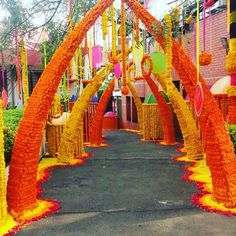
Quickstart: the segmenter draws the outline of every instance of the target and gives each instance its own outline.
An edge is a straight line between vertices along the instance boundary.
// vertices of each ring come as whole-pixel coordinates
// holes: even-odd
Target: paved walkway
[[[59,236],[65,235],[74,236],[143,236],[170,235],[176,236],[194,235],[236,235],[235,217],[228,217],[204,212],[192,206],[190,199],[192,194],[196,192],[195,186],[184,182],[181,177],[183,164],[172,161],[172,157],[178,155],[175,151],[176,147],[161,146],[153,142],[140,142],[138,135],[124,131],[106,132],[106,141],[111,146],[100,148],[89,148],[88,151],[92,152],[93,156],[84,166],[61,168],[57,168],[52,171],[52,177],[43,186],[45,193],[43,197],[59,200],[62,207],[61,211],[51,216],[34,223],[21,230],[17,235],[38,236],[36,235]]]

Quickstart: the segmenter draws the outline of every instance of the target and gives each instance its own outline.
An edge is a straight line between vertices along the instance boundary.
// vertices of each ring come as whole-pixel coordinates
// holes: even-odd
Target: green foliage
[[[18,125],[21,118],[23,114],[23,109],[19,109],[15,108],[17,109],[11,109],[3,110],[3,116],[4,128],[6,128],[10,129],[15,132],[17,131]]]
[[[14,143],[14,139],[16,132],[18,128],[19,122],[23,114],[23,109],[6,109],[8,110],[3,110],[3,114],[4,130],[4,154],[6,163],[9,163],[10,161],[12,151]]]
[[[232,142],[234,146],[234,150],[236,154],[236,125],[227,125],[227,128]]]
[[[5,161],[7,165],[10,161],[11,156],[14,143],[15,132],[13,130],[6,128],[5,127],[3,132],[4,134],[4,151]]]

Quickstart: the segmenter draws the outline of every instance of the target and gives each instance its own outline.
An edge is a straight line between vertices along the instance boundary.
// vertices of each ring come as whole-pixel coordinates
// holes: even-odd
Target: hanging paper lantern
[[[202,87],[200,83],[199,82],[196,86],[195,90],[194,103],[194,107],[196,115],[199,117],[201,114],[203,106],[203,92]]]
[[[152,61],[153,65],[153,72],[156,73],[164,73],[166,70],[166,58],[165,54],[164,54],[160,52],[156,51],[152,53],[151,56]]]
[[[117,62],[114,66],[114,72],[116,79],[120,79],[121,73],[121,67],[120,62]]]
[[[97,68],[101,67],[103,60],[103,54],[102,47],[98,45],[97,45],[93,47],[92,50],[92,66],[93,68]]]

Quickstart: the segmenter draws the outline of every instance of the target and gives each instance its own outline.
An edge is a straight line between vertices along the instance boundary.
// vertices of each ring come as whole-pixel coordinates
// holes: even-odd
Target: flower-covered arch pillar
[[[113,0],[108,0],[106,1],[100,0],[85,16],[68,35],[56,51],[41,76],[30,98],[19,126],[18,132],[15,139],[10,168],[10,174],[7,189],[7,195],[9,211],[13,214],[18,215],[22,215],[25,210],[29,210],[35,208],[37,205],[37,193],[36,189],[37,173],[39,158],[39,153],[43,131],[47,117],[49,111],[55,94],[63,74],[70,62],[77,48],[85,37],[86,33],[95,22],[102,12],[112,4]]]
[[[236,162],[232,143],[226,129],[223,117],[214,99],[202,77],[200,75],[200,80],[203,88],[204,96],[204,109],[199,119],[199,122],[202,130],[206,153],[206,158],[212,175],[213,193],[215,200],[222,203],[227,206],[236,206]],[[173,41],[173,65],[181,80],[182,81],[193,106],[197,74],[196,68],[181,46],[175,41]],[[162,26],[137,0],[123,0],[130,8],[140,20],[144,23],[148,30],[162,46],[164,41],[162,34]],[[208,136],[210,133],[211,139]]]

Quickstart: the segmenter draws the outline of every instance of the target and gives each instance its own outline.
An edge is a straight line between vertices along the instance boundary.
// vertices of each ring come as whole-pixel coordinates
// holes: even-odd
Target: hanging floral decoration
[[[201,66],[203,66],[211,64],[212,60],[212,54],[208,52],[204,51],[206,52],[202,52],[199,56],[199,62]]]
[[[143,125],[142,123],[143,131],[143,139],[141,139],[142,141],[161,140],[163,139],[163,131],[161,119],[159,110],[157,104],[144,104],[142,105],[143,115],[143,121],[142,119]]]
[[[29,94],[28,77],[27,60],[27,54],[25,49],[24,42],[22,39],[20,42],[20,55],[22,70],[22,74],[23,88],[24,104],[26,106],[28,102]]]
[[[126,77],[126,28],[125,24],[126,20],[126,15],[124,2],[122,0],[121,5],[121,24],[120,28],[121,38],[121,44],[122,62],[122,89],[121,91],[123,95],[127,95],[129,92],[129,90],[127,86]]]
[[[135,40],[138,45],[140,41],[140,31],[139,24],[139,20],[136,16],[135,19]]]
[[[21,101],[21,92],[22,94],[21,87],[21,74],[20,63],[19,48],[19,41],[18,34],[17,30],[15,34],[16,50],[16,73],[17,83],[18,93],[18,97]]]
[[[90,133],[90,145],[95,146],[101,146],[102,144],[102,132],[103,118],[108,104],[112,95],[114,88],[115,79],[113,78],[107,86],[102,95],[100,99],[93,118],[92,125]]]
[[[117,26],[116,24],[115,13],[114,5],[113,3],[110,9],[111,22],[112,26],[112,57],[116,57],[117,53],[116,43],[117,39],[117,28],[116,30]]]
[[[2,101],[0,98],[0,228],[6,223],[7,211],[6,191],[6,168],[4,154],[4,143],[3,126],[2,107]]]
[[[199,56],[199,62],[201,66],[205,66],[211,64],[212,60],[212,55],[211,53],[206,51],[206,0],[204,0],[203,7],[203,51]]]

